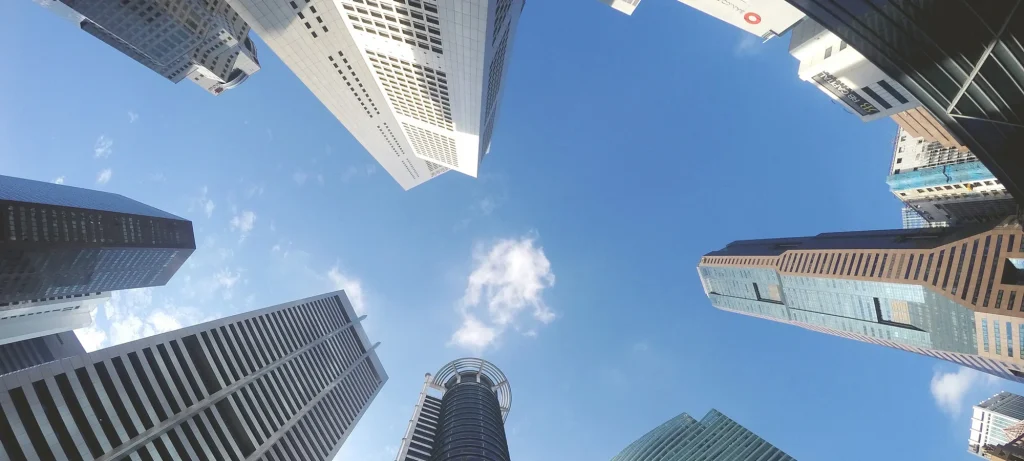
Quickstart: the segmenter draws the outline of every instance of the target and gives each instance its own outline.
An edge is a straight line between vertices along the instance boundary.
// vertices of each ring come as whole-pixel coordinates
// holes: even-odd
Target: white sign
[[[781,34],[805,16],[802,12],[794,7],[784,0],[680,0],[681,2],[753,34],[760,37]]]

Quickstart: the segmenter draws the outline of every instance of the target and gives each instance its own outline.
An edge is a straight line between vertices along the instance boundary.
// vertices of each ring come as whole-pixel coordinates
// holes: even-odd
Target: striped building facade
[[[712,409],[699,421],[684,412],[660,425],[632,443],[612,459],[612,461],[700,461],[704,460],[727,461],[796,461],[792,457],[718,411]]]
[[[60,360],[0,377],[0,459],[23,460],[164,460],[181,459],[211,461],[267,460],[327,460],[333,457],[388,378],[345,294],[339,291],[245,313]]]
[[[1024,265],[1024,234],[1015,217],[1000,222],[962,227],[830,233],[811,237],[738,241],[702,257],[698,269],[705,292],[714,306],[720,309],[799,326],[811,330],[939,358],[1014,381],[1024,382]]]

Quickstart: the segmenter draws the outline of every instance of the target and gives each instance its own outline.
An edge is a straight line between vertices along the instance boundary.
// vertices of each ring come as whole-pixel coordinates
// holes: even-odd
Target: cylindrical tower
[[[508,380],[498,368],[485,360],[474,358],[462,358],[446,364],[434,377],[433,386],[443,390],[438,428],[434,441],[431,461],[510,461],[504,426],[504,421],[510,409],[511,394]]]

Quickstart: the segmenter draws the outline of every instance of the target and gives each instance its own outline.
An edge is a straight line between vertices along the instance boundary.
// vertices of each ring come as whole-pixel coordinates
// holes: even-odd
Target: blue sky
[[[0,86],[0,170],[4,174],[117,192],[193,220],[200,248],[166,287],[118,293],[83,336],[92,348],[343,287],[364,312],[390,379],[341,452],[341,460],[392,461],[424,377],[451,359],[478,352],[501,367],[512,381],[513,405],[507,424],[511,453],[517,461],[606,460],[643,433],[684,410],[697,417],[715,407],[799,459],[974,459],[965,452],[970,406],[1002,389],[1024,393],[1024,388],[924,357],[718,311],[704,298],[695,269],[700,256],[733,240],[900,226],[899,207],[884,183],[896,127],[889,119],[865,125],[796,76],[797,62],[786,53],[788,37],[760,45],[744,33],[672,0],[646,0],[629,18],[593,0],[529,1],[521,21],[492,148],[478,180],[452,173],[404,193],[264,45],[261,71],[238,88],[214,98],[195,86],[168,82],[29,1],[0,2]]]

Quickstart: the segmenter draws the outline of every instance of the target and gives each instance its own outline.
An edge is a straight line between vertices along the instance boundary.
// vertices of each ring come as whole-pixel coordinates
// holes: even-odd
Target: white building
[[[84,354],[79,354],[0,376],[0,460],[325,460],[333,459],[388,378],[369,339],[344,292],[338,291],[211,321]]]
[[[909,208],[932,226],[957,225],[999,220],[1016,212],[1016,204],[1004,185],[970,152],[960,150],[956,147],[947,147],[938,142],[912,136],[900,127],[894,146],[893,157],[887,182],[892,193]],[[906,224],[909,210],[904,212],[904,223]]]
[[[99,305],[110,299],[110,293],[91,293],[93,294],[61,296],[44,299],[9,303],[0,303],[0,345],[73,330],[90,326],[93,322],[92,315]]]
[[[866,122],[893,115],[921,105],[907,90],[830,31],[808,18],[793,28],[789,53],[800,61],[798,73],[800,79],[814,84],[823,92]]]
[[[217,95],[242,83],[260,68],[255,47],[248,37],[249,26],[222,0],[169,0],[158,2],[91,0],[39,0],[40,4],[62,17],[75,23],[83,30],[175,83],[188,79],[213,95]]]
[[[296,75],[405,190],[412,188],[451,169],[476,177],[481,159],[488,153],[514,36],[524,0],[228,0],[230,4]]]
[[[680,2],[721,20],[736,27],[766,40],[784,33],[805,16],[801,11],[794,7],[785,0],[679,0]],[[613,8],[626,14],[631,15],[641,0],[599,0]]]
[[[1024,397],[1003,391],[973,407],[973,411],[970,432],[968,451],[984,458],[983,452],[985,445],[1000,445],[1008,442],[1014,437],[1008,437],[1004,430],[1024,420]]]

